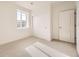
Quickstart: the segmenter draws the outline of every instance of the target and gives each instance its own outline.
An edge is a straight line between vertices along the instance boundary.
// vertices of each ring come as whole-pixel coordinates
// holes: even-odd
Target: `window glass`
[[[19,10],[17,10],[17,20],[21,20],[21,11]]]
[[[22,13],[22,20],[26,21],[26,14]]]
[[[21,10],[17,10],[17,28],[21,28],[21,29],[25,28],[29,28],[29,13],[27,11],[27,13]]]

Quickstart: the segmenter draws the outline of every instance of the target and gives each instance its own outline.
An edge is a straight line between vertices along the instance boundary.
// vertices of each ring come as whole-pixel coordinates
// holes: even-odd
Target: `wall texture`
[[[45,39],[49,41],[51,40],[51,30],[50,26],[51,22],[51,7],[50,3],[44,2],[37,2],[34,7],[32,13],[33,11],[33,35],[40,38]]]
[[[21,39],[26,37],[31,36],[31,28],[26,29],[22,30],[18,30],[16,26],[16,4],[15,4],[11,2],[0,2],[0,44],[4,44],[15,40]]]

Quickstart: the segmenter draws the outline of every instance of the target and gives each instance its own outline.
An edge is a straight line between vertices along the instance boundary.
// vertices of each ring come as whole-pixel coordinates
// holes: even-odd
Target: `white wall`
[[[77,50],[79,55],[79,2],[77,2],[77,17],[76,24],[77,22],[76,27],[76,33],[77,37],[76,35],[77,40],[76,38],[77,44]]]
[[[75,9],[76,7],[75,6],[75,2],[57,2],[53,4],[52,5],[52,39],[59,39],[59,30],[58,23],[59,21],[58,22],[59,18],[59,13],[64,10]]]
[[[31,29],[30,28],[28,29],[22,30],[18,30],[16,26],[16,5],[10,2],[0,2],[0,45],[3,44],[16,40],[21,39],[26,37],[31,36]]]
[[[32,34],[37,37],[44,39],[49,40],[51,39],[50,26],[51,18],[50,14],[51,16],[51,11],[50,13],[51,8],[49,7],[51,7],[49,3],[47,2],[33,2],[36,4],[34,5],[33,6],[28,3],[30,2],[25,3],[27,2],[0,2],[0,45],[3,44],[13,41],[24,38],[30,36],[32,36]],[[26,8],[32,10],[32,14],[34,18],[33,19],[33,30],[31,26],[29,29],[22,30],[18,30],[16,26],[16,4]]]
[[[33,30],[32,28],[33,32],[32,30],[33,34],[31,35],[33,35],[40,38],[44,39],[49,40],[51,39],[51,35],[50,30],[52,29],[50,29],[51,15],[51,7],[50,2],[43,2],[39,1],[41,2],[35,2],[37,1],[33,2],[33,5],[29,4],[32,2],[27,1],[29,2],[19,2],[17,1],[16,3],[21,6],[29,9],[32,10],[33,20]]]
[[[40,38],[45,39],[49,41],[51,40],[51,31],[50,27],[51,17],[51,6],[49,2],[48,3],[46,2],[36,2],[34,5],[33,9],[32,13],[33,11],[33,35]]]

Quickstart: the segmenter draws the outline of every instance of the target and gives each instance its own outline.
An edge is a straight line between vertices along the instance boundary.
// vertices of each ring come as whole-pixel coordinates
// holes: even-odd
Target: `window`
[[[29,13],[27,12],[25,12],[21,10],[17,10],[17,27],[18,29],[22,29],[29,28]]]

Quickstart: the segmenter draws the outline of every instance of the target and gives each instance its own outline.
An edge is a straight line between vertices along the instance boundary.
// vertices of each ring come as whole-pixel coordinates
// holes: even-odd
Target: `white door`
[[[59,17],[59,39],[65,41],[69,42],[73,42],[74,44],[74,10],[66,10],[68,11],[64,11],[60,12]]]

